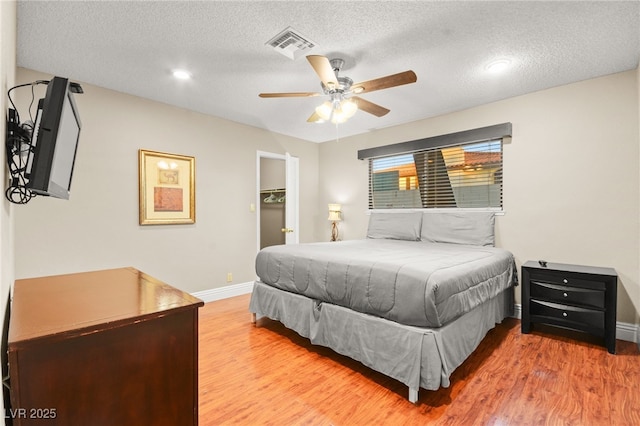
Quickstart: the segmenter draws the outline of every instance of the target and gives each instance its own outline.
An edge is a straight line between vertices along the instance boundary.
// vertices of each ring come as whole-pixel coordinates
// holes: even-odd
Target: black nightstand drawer
[[[597,333],[600,337],[604,337],[604,312],[585,309],[573,306],[564,305],[548,302],[532,300],[530,306],[530,315],[535,316],[544,317],[548,319],[552,319],[554,324],[581,329],[597,329]]]
[[[587,288],[575,287],[568,286],[536,281],[532,279],[530,283],[530,297],[534,298],[543,299],[554,302],[563,303],[575,304],[575,305],[601,309],[605,309],[605,303],[604,290],[595,290]]]
[[[584,288],[604,291],[606,288],[606,283],[603,281],[595,279],[585,279],[581,277],[576,277],[576,274],[566,273],[568,272],[546,271],[532,271],[530,277],[532,281],[540,281],[553,284]]]

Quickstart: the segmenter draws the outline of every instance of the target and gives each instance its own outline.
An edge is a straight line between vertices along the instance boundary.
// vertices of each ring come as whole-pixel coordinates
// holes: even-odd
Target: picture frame
[[[139,173],[139,225],[191,224],[195,223],[195,157],[140,149],[138,153]]]

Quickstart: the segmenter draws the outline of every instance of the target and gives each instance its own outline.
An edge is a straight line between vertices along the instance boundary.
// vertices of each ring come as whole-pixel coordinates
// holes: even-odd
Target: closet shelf
[[[260,194],[281,193],[287,192],[285,188],[275,188],[273,189],[264,189],[260,191]]]
[[[285,193],[286,195],[286,189],[270,189],[268,190],[260,190],[261,197],[263,195],[270,194],[266,197],[262,199],[263,202],[269,204],[283,204],[286,199]]]

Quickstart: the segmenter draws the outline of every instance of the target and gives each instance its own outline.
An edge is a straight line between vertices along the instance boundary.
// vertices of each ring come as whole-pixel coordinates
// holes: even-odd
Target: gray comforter
[[[505,250],[492,247],[420,242],[384,239],[366,239],[340,242],[272,246],[259,251],[256,260],[256,272],[262,282],[277,288],[384,318],[403,324],[425,327],[441,327],[497,295],[517,281],[513,255]]]

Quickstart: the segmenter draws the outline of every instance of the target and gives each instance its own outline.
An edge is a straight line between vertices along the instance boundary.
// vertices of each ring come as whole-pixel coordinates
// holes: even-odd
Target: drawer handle
[[[568,295],[565,291],[563,294],[564,297],[568,297]]]
[[[569,315],[565,312],[562,313],[563,317],[567,317]]]
[[[563,279],[563,281],[566,285],[568,282],[568,280],[567,279]]]

